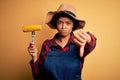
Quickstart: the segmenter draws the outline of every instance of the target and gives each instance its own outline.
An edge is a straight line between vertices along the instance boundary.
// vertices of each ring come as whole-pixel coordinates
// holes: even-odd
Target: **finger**
[[[35,54],[37,51],[37,49],[36,48],[32,49],[34,48],[31,49],[31,47],[28,51],[31,55]]]
[[[74,39],[74,42],[79,46],[85,45],[76,39]]]
[[[32,48],[28,48],[28,52],[30,53],[34,52],[34,49]]]
[[[80,48],[80,52],[79,53],[80,57],[83,57],[84,51],[84,46],[81,46]]]
[[[88,37],[88,36],[87,32],[81,29],[80,32],[82,34],[87,37]]]
[[[82,57],[84,53],[84,47],[85,45],[77,40],[78,39],[74,39],[74,42],[78,45],[80,46],[80,50],[79,53],[80,57]]]
[[[30,45],[35,45],[34,42],[31,42]]]
[[[79,56],[82,57],[83,56],[84,50],[84,46],[82,42],[81,44],[78,40],[74,39],[74,42],[78,45],[82,47],[80,47]]]
[[[33,48],[33,44],[31,43],[30,43],[28,48]]]
[[[86,41],[86,40],[77,35],[75,35],[75,38],[79,41],[83,43],[87,42]]]
[[[91,37],[90,36],[87,32],[83,31],[80,32],[86,36],[86,42],[90,43],[89,42],[91,41]]]
[[[81,32],[79,32],[76,34],[82,38],[82,39],[86,40],[87,38],[87,36]]]
[[[30,43],[29,46],[29,48],[36,48],[36,45],[34,43]]]

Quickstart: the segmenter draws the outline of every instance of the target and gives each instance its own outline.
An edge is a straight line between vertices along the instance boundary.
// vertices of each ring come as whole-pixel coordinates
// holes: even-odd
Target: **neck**
[[[70,34],[67,36],[60,36],[60,34],[58,39],[61,41],[59,42],[67,42],[69,40],[70,36]]]
[[[56,39],[56,41],[62,48],[65,47],[66,43],[67,44],[70,37],[70,35],[64,37],[59,35],[59,37],[60,38]]]

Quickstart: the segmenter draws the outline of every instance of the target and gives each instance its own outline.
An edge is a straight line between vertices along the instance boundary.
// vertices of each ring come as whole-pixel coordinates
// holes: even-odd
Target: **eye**
[[[62,21],[57,21],[58,26],[59,25],[63,23]]]
[[[66,22],[66,25],[70,25],[71,23],[70,22]]]

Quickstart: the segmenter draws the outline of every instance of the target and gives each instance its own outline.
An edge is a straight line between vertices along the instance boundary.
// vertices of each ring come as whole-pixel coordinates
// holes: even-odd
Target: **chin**
[[[62,37],[66,37],[70,34],[64,33],[60,33],[60,36]]]

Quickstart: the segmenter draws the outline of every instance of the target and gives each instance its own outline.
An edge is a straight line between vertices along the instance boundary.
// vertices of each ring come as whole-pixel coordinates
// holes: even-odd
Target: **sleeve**
[[[84,50],[84,54],[83,57],[86,57],[89,53],[93,51],[96,45],[96,40],[97,40],[95,36],[89,32],[86,32],[90,35],[91,39],[91,42],[90,43],[86,43]]]
[[[42,73],[41,72],[43,67],[43,63],[45,60],[46,55],[47,51],[47,46],[45,41],[42,46],[42,47],[39,58],[38,58],[36,62],[33,62],[33,60],[30,61],[30,65],[32,70],[32,73],[34,80],[39,80],[37,79],[42,80],[40,76]]]

